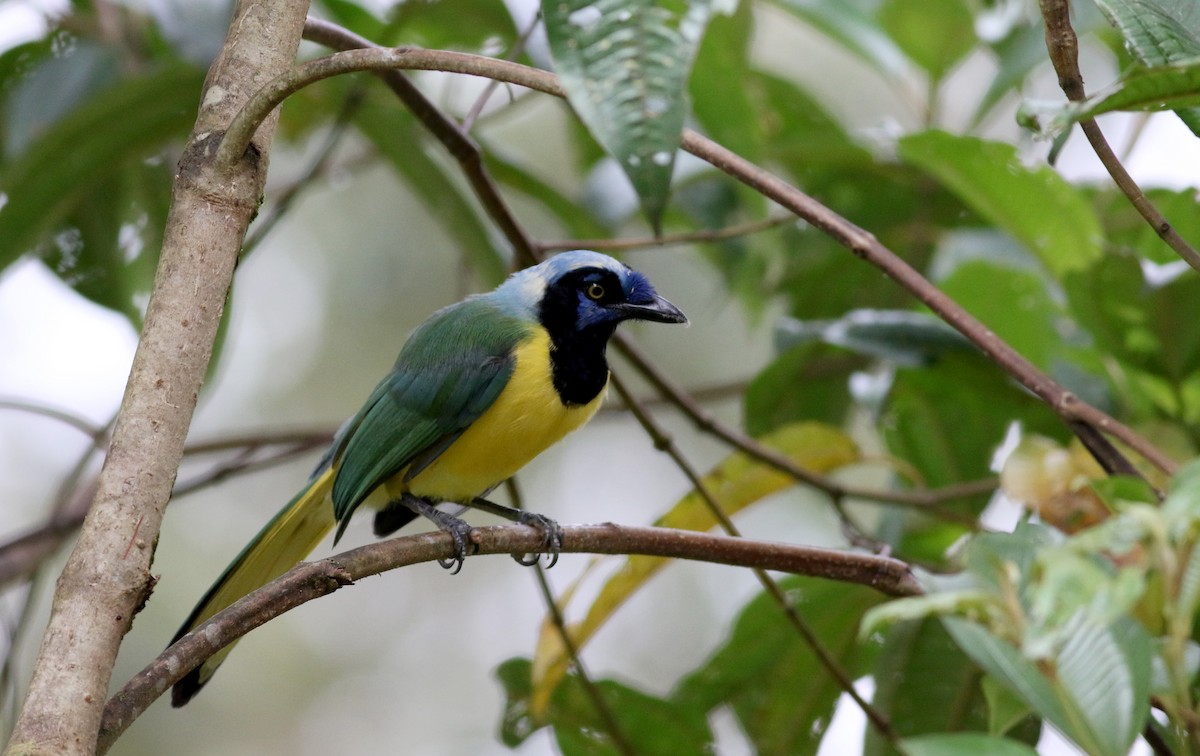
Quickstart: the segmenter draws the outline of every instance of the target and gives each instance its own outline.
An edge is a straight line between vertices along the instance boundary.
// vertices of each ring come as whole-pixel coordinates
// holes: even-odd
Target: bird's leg
[[[470,535],[473,530],[472,526],[455,516],[437,509],[429,500],[406,493],[398,501],[416,513],[427,518],[437,525],[439,529],[450,534],[454,543],[454,557],[448,560],[437,560],[444,569],[452,569],[451,574],[457,574],[461,569],[465,559],[467,545],[470,541]]]
[[[549,558],[547,568],[553,567],[557,562],[562,544],[562,528],[556,521],[543,515],[497,504],[481,497],[477,497],[470,502],[469,506],[501,517],[513,522],[533,527],[541,531],[544,536],[543,546]],[[530,560],[525,555],[512,557],[522,566],[531,566],[537,563],[539,555],[535,554]]]

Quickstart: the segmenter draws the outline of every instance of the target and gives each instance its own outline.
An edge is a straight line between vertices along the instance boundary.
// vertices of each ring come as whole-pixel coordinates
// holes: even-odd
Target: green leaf
[[[971,352],[975,349],[961,334],[932,315],[904,310],[860,310],[851,311],[838,320],[801,320],[794,318],[782,318],[776,326],[776,343],[781,348],[818,341],[845,349],[865,356],[888,360],[896,364],[909,367],[924,365],[946,352]]]
[[[746,389],[743,400],[746,431],[756,437],[793,422],[808,420],[823,422],[838,426],[844,422],[850,405],[849,380],[852,373],[869,366],[869,360],[824,345],[810,344],[788,349],[754,378]]]
[[[873,671],[876,687],[872,702],[889,720],[900,736],[906,738],[947,731],[982,730],[987,724],[987,713],[979,685],[982,672],[951,639],[937,619],[926,619],[892,625],[886,632],[881,650]],[[894,752],[887,740],[868,727],[863,756],[880,756]]]
[[[1005,738],[977,733],[947,733],[904,739],[902,745],[903,752],[908,756],[959,756],[970,753],[974,756],[1036,756],[1037,752],[1027,745]]]
[[[1150,640],[1143,628],[1129,617],[1109,627],[1086,621],[1071,635],[1057,657],[1056,678],[1085,721],[1079,728],[1068,732],[1090,753],[1096,753],[1087,742],[1076,737],[1086,726],[1098,749],[1113,756],[1125,755],[1145,725],[1149,712],[1150,675],[1152,650]]]
[[[941,622],[959,647],[981,667],[1024,700],[1037,715],[1054,723],[1071,735],[1062,725],[1069,720],[1051,684],[1039,672],[1033,663],[1021,656],[1018,650],[1006,642],[996,637],[980,626],[960,618],[944,617]]]
[[[547,182],[525,167],[508,158],[481,141],[484,151],[486,164],[493,177],[504,186],[519,192],[539,204],[562,223],[570,237],[582,239],[607,236],[607,230],[559,188]]]
[[[1200,368],[1200,280],[1189,272],[1157,285],[1145,280],[1142,267],[1136,259],[1110,254],[1099,265],[1068,277],[1065,287],[1074,316],[1090,331],[1102,348],[1131,367],[1165,379],[1172,393]],[[1197,407],[1173,407],[1173,413],[1181,417],[1196,413]]]
[[[319,0],[319,4],[328,12],[334,22],[367,39],[379,44],[386,44],[385,39],[386,24],[367,9],[363,4],[349,0]]]
[[[751,80],[754,74],[750,66],[749,53],[753,30],[753,3],[740,3],[734,14],[714,18],[699,49],[689,85],[694,114],[706,135],[750,161],[760,163],[766,145],[763,120]]]
[[[778,4],[794,14],[852,53],[890,79],[899,79],[905,69],[905,55],[892,39],[883,31],[871,15],[871,4],[857,0],[844,0],[837,2],[828,2],[824,0],[777,0]]]
[[[174,65],[114,85],[53,125],[0,173],[0,195],[7,195],[7,203],[0,207],[0,269],[34,246],[42,235],[58,226],[92,192],[127,164],[142,161],[172,139],[183,136],[193,120],[204,73],[190,66]]]
[[[1049,272],[1059,279],[1067,273],[1085,268],[1101,257],[1102,231],[1097,217],[1080,193],[1049,167],[1029,168],[1022,162],[1013,146],[939,131],[928,131],[903,138],[898,145],[898,153],[903,160],[929,173],[985,220],[1008,232],[1038,257]]]
[[[577,677],[571,674],[556,690],[545,722],[536,721],[530,716],[531,664],[528,659],[510,659],[499,666],[496,674],[505,690],[506,702],[500,729],[501,740],[510,747],[519,746],[534,732],[547,724],[553,727],[558,744],[563,754],[618,754],[622,752],[615,744],[607,722],[597,711],[594,703]],[[680,753],[703,753],[712,748],[713,739],[704,714],[640,692],[630,687],[608,680],[592,681],[616,721],[622,736],[637,754],[670,756]]]
[[[1030,708],[1018,697],[1007,688],[997,682],[995,678],[985,676],[981,684],[984,695],[988,705],[988,732],[994,736],[1002,736],[1020,723],[1029,719],[1031,712]]]
[[[949,354],[927,368],[897,370],[884,413],[883,424],[889,451],[917,467],[928,486],[935,486],[987,477],[993,450],[1003,439],[1011,422],[1020,420],[1027,429],[1051,435],[1062,435],[1061,425],[1044,405],[1014,384],[993,364],[974,354]],[[985,494],[966,501],[970,512],[975,512],[987,502]]]
[[[702,666],[681,682],[671,699],[698,712],[708,712],[723,704],[730,705],[759,756],[816,754],[841,690],[774,601],[762,593],[743,610],[728,641]],[[873,645],[857,643],[855,631],[864,612],[881,601],[881,595],[867,588],[808,578],[790,578],[780,583],[823,646],[852,678],[865,673],[874,655]]]
[[[1063,357],[1068,352],[1060,326],[1064,316],[1048,290],[1044,275],[1035,270],[1023,270],[982,260],[973,260],[957,265],[952,273],[939,283],[940,288],[1016,350],[1043,369],[1050,367],[1052,360]]]
[[[973,13],[962,0],[886,0],[878,11],[881,25],[912,60],[925,69],[936,83],[958,62],[976,46]]]
[[[1194,133],[1200,133],[1200,62],[1193,60],[1191,62],[1161,66],[1135,71],[1124,76],[1120,82],[1078,103],[1066,106],[1052,114],[1051,121],[1042,129],[1049,135],[1057,134],[1077,122],[1115,111],[1176,111]]]
[[[688,73],[711,14],[725,9],[719,0],[696,0],[692,2],[641,0],[543,0],[542,9],[556,69],[572,107],[606,151],[615,158],[632,183],[651,226],[658,230],[666,207],[672,173],[688,106],[686,91]]]
[[[444,228],[455,240],[460,250],[469,256],[484,281],[495,285],[508,274],[508,253],[480,218],[473,200],[468,198],[458,182],[451,180],[445,167],[425,153],[422,142],[424,136],[408,113],[393,106],[366,105],[358,110],[354,117],[357,128],[370,139],[396,170],[414,186],[421,189],[416,194],[431,215],[439,220]]]
[[[1107,19],[1121,34],[1129,50],[1145,65],[1154,67],[1182,62],[1200,57],[1200,37],[1195,32],[1195,4],[1190,0],[1096,0],[1097,5]],[[1177,108],[1177,114],[1194,133],[1200,135],[1200,108]]]
[[[433,2],[405,2],[394,5],[393,16],[388,25],[386,43],[410,43],[433,49],[469,50],[495,56],[510,48],[518,36],[512,17],[505,3],[492,0],[438,0]]]

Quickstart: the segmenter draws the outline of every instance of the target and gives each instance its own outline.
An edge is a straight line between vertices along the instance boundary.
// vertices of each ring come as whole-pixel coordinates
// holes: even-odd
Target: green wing
[[[344,428],[332,454],[336,472],[331,493],[340,536],[354,510],[373,490],[411,464],[427,466],[494,402],[512,375],[515,365],[514,349],[531,334],[533,326],[498,309],[480,296],[441,310],[415,331],[403,348],[392,371],[378,385],[362,409]]]

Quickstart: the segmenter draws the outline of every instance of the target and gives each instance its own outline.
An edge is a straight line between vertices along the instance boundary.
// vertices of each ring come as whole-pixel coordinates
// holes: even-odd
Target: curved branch
[[[1092,430],[1083,439],[1093,451],[1124,469],[1133,469],[1114,448],[1095,450],[1094,438],[1101,433],[1115,437],[1167,474],[1172,474],[1178,466],[1145,438],[1106,413],[1085,402],[1053,380],[872,235],[787,182],[695,132],[684,129],[681,147],[784,207],[821,230],[850,251],[884,272],[966,337],[1002,369],[1051,407],[1076,432],[1080,422]],[[221,153],[229,160],[236,159],[244,149],[241,145],[254,130],[256,121],[268,115],[287,95],[312,82],[341,73],[395,69],[437,70],[495,79],[564,98],[564,91],[553,74],[514,63],[471,54],[406,47],[393,49],[375,48],[344,51],[308,62],[277,78],[252,97],[222,140]]]
[[[1081,129],[1101,162],[1117,186],[1143,218],[1168,245],[1193,269],[1200,271],[1200,253],[1178,234],[1175,228],[1150,201],[1124,167],[1104,136],[1094,117],[1079,121]],[[1046,29],[1046,40],[1049,57],[1056,71],[1061,89],[1071,102],[1079,102],[1087,98],[1078,62],[1078,40],[1070,21],[1070,8],[1067,0],[1043,0],[1040,4]]]
[[[278,615],[363,578],[403,566],[452,557],[454,545],[449,534],[432,531],[369,544],[317,562],[302,563],[278,579],[235,602],[163,652],[110,699],[104,711],[98,753],[104,753],[138,715],[180,678],[215,652]],[[919,595],[922,591],[906,564],[893,558],[661,528],[623,526],[608,524],[563,526],[562,553],[635,554],[685,559],[779,571],[866,585],[890,596]],[[537,552],[543,548],[543,536],[537,529],[516,525],[477,528],[470,533],[476,554],[524,554]]]

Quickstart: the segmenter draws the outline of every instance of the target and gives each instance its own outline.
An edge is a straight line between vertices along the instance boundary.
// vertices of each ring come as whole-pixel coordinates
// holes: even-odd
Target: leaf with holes
[[[543,0],[542,7],[555,66],[573,108],[603,148],[619,162],[637,192],[643,211],[656,229],[660,227],[667,200],[673,168],[688,105],[686,90],[688,74],[711,14],[730,10],[719,0],[696,0],[692,2],[641,0]]]

